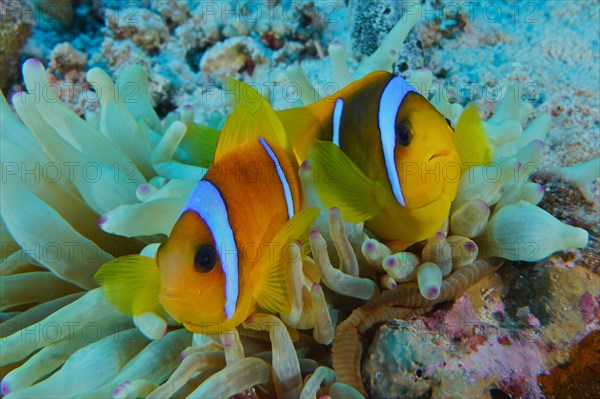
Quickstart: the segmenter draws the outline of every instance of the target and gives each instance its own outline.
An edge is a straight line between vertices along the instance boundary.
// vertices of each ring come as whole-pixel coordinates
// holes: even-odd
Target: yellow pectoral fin
[[[381,210],[377,197],[383,188],[375,182],[371,181],[347,155],[332,142],[317,141],[309,153],[314,173],[314,184],[319,197],[327,207],[337,207],[341,210],[345,220],[351,223],[361,223],[376,216]]]
[[[108,301],[118,308],[120,312],[129,315],[139,315],[146,312],[153,312],[160,315],[165,315],[164,311],[158,300],[160,285],[159,271],[155,259],[139,255],[129,255],[114,260],[103,265],[94,277],[100,286]]]
[[[252,87],[242,82],[232,79],[227,79],[225,87],[230,99],[230,103],[234,110],[232,114],[228,117],[220,134],[216,147],[214,161],[216,162],[226,154],[252,140],[262,137],[272,145],[278,146],[291,156],[292,152],[291,146],[288,141],[282,124],[269,103],[261,94]]]
[[[457,124],[454,136],[454,142],[457,150],[460,157],[463,171],[471,167],[479,165],[486,165],[492,162],[492,148],[486,136],[484,128],[475,104],[470,104],[463,112]]]
[[[263,243],[274,247],[276,256],[272,259],[267,259],[267,263],[264,270],[264,277],[257,290],[256,297],[257,302],[261,308],[276,313],[281,313],[287,310],[289,303],[287,291],[286,276],[287,272],[283,264],[284,260],[283,255],[286,248],[293,240],[305,240],[308,234],[308,230],[319,214],[318,208],[306,208],[293,216],[282,228],[271,241]]]

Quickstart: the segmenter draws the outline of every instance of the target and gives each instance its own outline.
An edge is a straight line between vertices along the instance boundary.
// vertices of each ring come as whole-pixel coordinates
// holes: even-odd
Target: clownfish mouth
[[[431,156],[428,161],[429,162],[435,159],[443,157],[448,155],[451,153],[448,151],[443,151],[432,155]]]
[[[180,301],[191,300],[196,295],[200,293],[198,292],[178,288],[168,287],[161,287],[159,294],[160,298],[171,301]]]
[[[183,299],[182,296],[174,292],[161,292],[159,296],[163,299],[172,301],[181,300]]]
[[[419,205],[418,207],[410,208],[411,211],[415,211],[418,210],[423,209],[430,206],[435,203],[439,203],[447,201],[452,201],[452,200],[451,196],[447,194],[443,189],[439,196],[438,196],[427,201]]]

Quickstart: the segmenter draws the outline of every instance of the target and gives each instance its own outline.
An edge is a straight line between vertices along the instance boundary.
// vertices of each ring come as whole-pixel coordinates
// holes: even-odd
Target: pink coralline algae
[[[465,397],[488,397],[490,390],[500,390],[515,397],[530,398],[542,398],[542,393],[537,384],[538,375],[545,370],[543,345],[538,337],[536,328],[517,327],[507,321],[498,323],[491,315],[498,309],[480,308],[469,294],[464,294],[448,309],[440,309],[431,314],[417,318],[400,326],[388,324],[380,330],[378,343],[370,348],[370,359],[369,374],[376,397],[386,397],[393,392],[401,392],[411,397],[416,393],[430,392],[432,398]],[[398,343],[418,345],[419,353],[388,347]],[[390,364],[394,364],[398,372],[392,373],[385,369]],[[396,356],[392,361],[388,356]]]
[[[462,360],[462,367],[473,370],[478,380],[484,380],[495,379],[498,387],[505,392],[511,393],[517,397],[536,398],[542,396],[537,384],[537,374],[543,370],[543,360],[539,349],[535,342],[524,337],[517,340],[512,340],[503,334],[494,339],[490,339],[470,356]]]
[[[593,297],[590,293],[586,291],[582,296],[579,302],[578,307],[582,315],[583,319],[586,324],[590,324],[599,320],[600,318],[600,295]]]

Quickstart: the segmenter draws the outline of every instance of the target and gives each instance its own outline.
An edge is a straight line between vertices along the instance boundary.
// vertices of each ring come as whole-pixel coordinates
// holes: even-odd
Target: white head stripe
[[[293,199],[288,181],[281,167],[281,165],[277,157],[263,137],[259,137],[259,141],[271,159],[275,166],[280,181],[283,189],[287,207],[288,214],[288,218],[291,219],[294,214],[294,208]]]
[[[337,98],[335,104],[333,114],[333,135],[332,140],[335,145],[339,147],[340,145],[340,130],[341,120],[344,103],[343,98]]]
[[[238,268],[238,253],[233,231],[230,226],[227,209],[219,190],[213,184],[206,180],[200,180],[189,197],[181,213],[191,210],[195,211],[204,221],[212,234],[216,247],[217,252],[221,261],[221,266],[225,276],[225,295],[226,301],[224,309],[227,319],[231,318],[235,312],[239,293]]]
[[[396,141],[395,127],[398,110],[407,93],[412,92],[417,92],[415,88],[399,76],[392,78],[385,88],[381,96],[379,107],[378,119],[385,164],[389,181],[391,185],[393,194],[400,205],[405,206],[405,201],[403,196],[394,156]]]

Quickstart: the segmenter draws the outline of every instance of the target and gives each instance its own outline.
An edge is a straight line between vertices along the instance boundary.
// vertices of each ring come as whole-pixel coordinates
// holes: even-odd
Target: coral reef
[[[57,22],[62,28],[68,28],[71,24],[73,20],[73,0],[32,0],[36,10],[37,11],[42,13],[52,20]]]
[[[559,219],[574,226],[580,227],[590,232],[590,242],[586,247],[579,250],[580,255],[575,252],[570,252],[554,255],[562,258],[567,262],[581,258],[580,262],[596,273],[600,272],[600,244],[598,240],[600,236],[599,225],[585,215],[598,215],[597,203],[591,198],[593,194],[583,194],[590,191],[589,188],[563,178],[559,173],[548,173],[538,172],[532,176],[532,180],[545,186],[545,193],[539,207],[554,215]]]
[[[380,45],[383,39],[395,24],[399,20],[419,11],[414,2],[394,1],[365,1],[351,0],[348,6],[350,17],[350,27],[352,42],[352,52],[357,57],[363,57],[371,55]],[[407,36],[395,62],[394,71],[396,73],[419,69],[425,67],[421,40],[417,31],[413,30]]]
[[[163,43],[167,40],[169,32],[167,27],[161,16],[146,9],[138,9],[134,18],[129,15],[118,10],[112,10],[108,9],[106,13],[106,25],[110,33],[118,40],[131,39],[136,46],[148,54],[152,54],[158,51]]]
[[[516,397],[539,397],[550,394],[566,385],[563,370],[569,370],[568,359],[576,359],[575,355],[580,349],[571,352],[572,347],[594,349],[589,337],[577,344],[599,319],[593,297],[598,291],[598,277],[580,266],[570,270],[560,266],[535,267],[539,277],[526,280],[533,281],[533,290],[520,295],[519,288],[512,287],[520,282],[527,284],[523,278],[507,280],[507,274],[518,273],[513,267],[505,266],[496,274],[472,286],[451,305],[426,315],[400,322],[387,322],[377,331],[364,362],[367,383],[375,397],[389,397],[391,393],[404,391],[408,397],[420,397],[418,392],[426,392],[428,397],[493,397],[493,391]],[[593,355],[580,360],[594,368]],[[571,282],[589,280],[585,287],[577,287]],[[594,392],[594,386],[584,384],[582,391]],[[396,366],[404,372],[388,372],[390,366]],[[531,312],[526,305],[542,305]],[[582,310],[580,314],[571,310],[579,305]],[[521,267],[521,273],[532,267]],[[407,356],[396,357],[396,353]]]
[[[200,70],[209,76],[219,77],[228,76],[232,76],[240,72],[245,71],[252,76],[255,67],[268,62],[260,47],[250,37],[239,36],[224,40],[224,41],[213,46],[205,52],[200,62]]]
[[[18,81],[20,77],[20,64],[19,60],[23,46],[27,41],[31,34],[33,22],[31,10],[27,4],[23,3],[3,2],[0,8],[0,18],[2,21],[2,26],[0,29],[0,89],[5,92],[10,86]]]
[[[431,375],[426,368],[430,365],[445,362],[444,355],[434,342],[437,337],[424,333],[426,328],[422,321],[413,321],[409,323],[400,321],[386,323],[378,331],[374,341],[380,348],[370,348],[365,369],[373,397],[391,397],[400,395],[409,398],[416,398],[428,396],[433,386],[440,383],[435,376]]]
[[[272,2],[218,2],[214,3],[192,2],[176,2],[167,6],[165,2],[153,1],[148,9],[130,6],[123,9],[105,10],[106,36],[102,45],[102,59],[107,61],[110,68],[116,75],[124,67],[133,62],[144,63],[149,69],[152,95],[161,116],[178,107],[191,104],[197,111],[199,117],[208,118],[213,111],[223,112],[220,85],[211,84],[214,79],[224,76],[252,76],[268,81],[267,75],[275,76],[278,71],[283,72],[288,64],[308,55],[323,54],[320,36],[327,24],[328,11],[319,8],[318,3]]]
[[[600,371],[600,363],[598,359],[600,355],[600,349],[599,332],[596,330],[586,337],[571,354],[571,360],[566,364],[552,370],[546,375],[540,376],[539,381],[542,390],[547,398],[558,398],[570,395],[576,395],[581,398],[596,398],[600,393],[600,385],[596,377]]]

